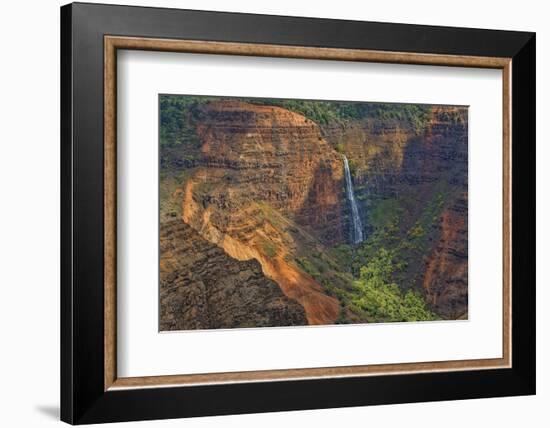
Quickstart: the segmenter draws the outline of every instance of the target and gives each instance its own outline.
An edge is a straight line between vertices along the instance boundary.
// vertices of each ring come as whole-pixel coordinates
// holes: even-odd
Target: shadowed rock
[[[254,260],[246,261],[238,261],[231,258],[221,249],[205,240],[189,226],[178,219],[163,223],[160,230],[160,331],[175,330],[259,327],[307,325],[304,309],[296,302],[286,297],[275,282],[265,277],[258,262]]]

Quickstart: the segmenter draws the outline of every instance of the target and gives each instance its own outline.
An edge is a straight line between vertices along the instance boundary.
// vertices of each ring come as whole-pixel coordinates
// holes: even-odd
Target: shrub
[[[367,315],[373,322],[393,322],[424,321],[437,319],[437,316],[428,309],[422,296],[417,292],[410,290],[404,293],[400,289],[392,280],[392,275],[396,269],[392,253],[382,247],[375,256],[364,266],[360,270],[360,278],[355,283],[356,294],[351,299],[352,304]]]

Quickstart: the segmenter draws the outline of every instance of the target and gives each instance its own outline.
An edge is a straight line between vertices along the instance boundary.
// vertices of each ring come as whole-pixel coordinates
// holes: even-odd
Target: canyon
[[[177,219],[162,224],[160,231],[160,248],[162,256],[160,264],[160,331],[209,328],[254,327],[267,327],[285,325],[306,325],[307,321],[303,307],[283,294],[277,283],[267,278],[263,273],[260,264],[254,260],[244,261],[236,261],[227,255],[223,250],[207,241],[189,226]]]
[[[178,112],[182,119],[161,145],[160,258],[161,277],[160,330],[306,325],[375,321],[353,303],[360,269],[367,262],[374,247],[390,249],[399,267],[391,277],[403,289],[418,292],[435,315],[444,319],[467,318],[467,108],[434,106],[427,109],[422,127],[408,117],[374,117],[367,115],[352,118],[321,120],[300,110],[251,99],[207,99],[183,105]]]

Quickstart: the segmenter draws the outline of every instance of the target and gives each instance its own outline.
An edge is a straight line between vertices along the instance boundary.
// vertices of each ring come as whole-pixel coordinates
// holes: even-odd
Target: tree
[[[398,321],[402,322],[434,320],[438,317],[427,308],[423,296],[412,290],[403,293],[397,284],[392,281],[392,276],[396,268],[393,253],[382,247],[373,258],[364,266],[360,267],[360,278],[354,284],[357,292],[352,302],[355,307],[364,312],[374,322],[387,322]]]

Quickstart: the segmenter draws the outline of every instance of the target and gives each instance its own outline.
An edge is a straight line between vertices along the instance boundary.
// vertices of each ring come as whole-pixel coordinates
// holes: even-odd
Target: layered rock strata
[[[160,230],[160,331],[179,330],[258,327],[306,325],[307,321],[304,309],[295,301],[285,296],[277,284],[263,275],[261,267],[256,260],[238,261],[230,257],[220,248],[204,239],[194,230],[179,219],[164,222]]]
[[[342,200],[346,197],[342,192],[343,171],[341,158],[323,138],[317,125],[303,116],[278,107],[261,106],[235,101],[223,101],[206,104],[197,114],[196,134],[201,142],[200,160],[192,170],[185,186],[181,218],[208,240],[224,249],[230,256],[238,260],[254,259],[260,262],[264,274],[278,283],[285,295],[304,306],[309,324],[327,324],[335,321],[340,311],[338,300],[326,295],[321,285],[291,262],[305,239],[329,244],[343,240]]]

